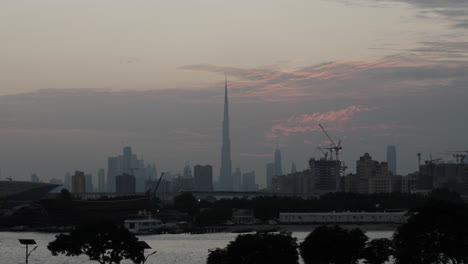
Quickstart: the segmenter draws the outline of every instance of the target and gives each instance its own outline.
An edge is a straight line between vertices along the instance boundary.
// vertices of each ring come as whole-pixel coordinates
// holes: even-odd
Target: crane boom
[[[333,145],[335,148],[337,145],[335,143],[329,135],[321,124],[319,124],[319,126],[330,141]]]
[[[157,184],[153,192],[153,196],[154,196],[157,190],[158,189],[164,174],[164,172],[162,172],[159,179]]]
[[[329,135],[321,124],[319,124],[319,126],[330,141],[332,146],[331,147],[332,150],[335,150],[335,154],[336,160],[339,160],[339,151],[342,149],[341,144],[341,139],[338,143],[338,146]]]

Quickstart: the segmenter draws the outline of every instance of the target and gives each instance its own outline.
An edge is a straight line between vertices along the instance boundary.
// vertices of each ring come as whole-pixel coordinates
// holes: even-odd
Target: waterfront
[[[224,247],[238,235],[233,233],[214,233],[210,234],[193,235],[183,234],[171,235],[169,234],[161,235],[139,236],[140,240],[146,241],[153,249],[146,252],[158,251],[158,253],[150,258],[146,263],[171,264],[205,264],[208,253],[208,250],[220,247]],[[0,256],[2,256],[1,263],[10,264],[24,263],[24,259],[25,249],[19,244],[18,239],[23,238],[28,238],[36,240],[39,248],[30,256],[30,264],[40,263],[59,264],[98,263],[89,261],[86,256],[74,257],[73,258],[62,256],[52,256],[47,248],[47,244],[54,239],[55,234],[47,233],[25,232],[0,232]],[[369,231],[365,233],[370,239],[377,238],[388,238],[392,236],[393,231]],[[293,232],[293,236],[297,237],[300,243],[310,232]],[[125,264],[130,262],[121,262]]]

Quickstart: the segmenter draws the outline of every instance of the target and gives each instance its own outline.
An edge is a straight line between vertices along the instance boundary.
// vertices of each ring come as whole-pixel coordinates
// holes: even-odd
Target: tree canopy
[[[356,263],[360,258],[368,238],[361,229],[346,230],[338,226],[320,226],[310,233],[300,245],[300,252],[303,259],[306,264],[327,264],[331,263],[338,264],[347,264]]]
[[[393,238],[396,262],[397,264],[416,263],[450,263],[457,264],[468,263],[468,208],[466,204],[445,199],[439,200],[434,199],[429,202],[417,212],[410,216],[407,222],[398,228]]]
[[[124,228],[120,228],[109,222],[100,222],[102,223],[91,224],[80,226],[69,234],[61,234],[57,235],[55,240],[49,243],[48,248],[54,256],[59,254],[63,254],[67,256],[78,256],[83,254],[88,256],[90,260],[96,261],[102,264],[111,263],[119,263],[124,259],[128,259],[138,263],[144,260],[144,250],[138,242],[138,238]]]
[[[226,248],[220,249],[220,248],[210,251],[207,262],[207,264],[291,264],[297,264],[299,258],[297,250],[297,244],[296,239],[292,237],[290,233],[282,232],[284,233],[261,233],[240,235],[233,241],[228,244]]]
[[[392,248],[392,240],[385,238],[381,238],[377,239],[374,239],[367,243],[363,251],[362,255],[365,264],[383,264],[387,262],[393,253]]]

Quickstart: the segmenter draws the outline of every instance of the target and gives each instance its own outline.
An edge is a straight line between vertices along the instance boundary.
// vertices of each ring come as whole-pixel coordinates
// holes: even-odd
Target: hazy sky
[[[231,103],[231,135],[233,167],[241,167],[242,171],[256,170],[257,182],[264,184],[265,164],[271,160],[276,141],[282,147],[284,171],[289,171],[292,160],[301,169],[305,169],[317,146],[328,142],[317,126],[321,122],[335,138],[343,140],[342,156],[351,171],[355,171],[355,160],[366,151],[379,160],[385,160],[385,145],[397,144],[399,173],[416,171],[418,151],[427,160],[429,153],[468,149],[468,112],[466,108],[468,92],[468,2],[464,0],[398,0],[390,1],[368,0],[284,0],[228,1],[212,0],[186,1],[98,0],[88,1],[44,0],[40,1],[2,0],[0,4],[0,166],[3,178],[28,179],[31,172],[37,172],[41,178],[62,177],[66,171],[82,170],[95,174],[98,168],[106,167],[106,156],[121,153],[122,142],[129,144],[147,160],[156,162],[159,170],[181,171],[187,160],[190,164],[207,163],[214,165],[215,176],[219,173],[224,72],[229,76]]]

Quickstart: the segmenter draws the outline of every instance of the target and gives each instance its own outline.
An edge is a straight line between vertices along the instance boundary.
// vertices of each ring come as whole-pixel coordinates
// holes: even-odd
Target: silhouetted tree
[[[207,264],[227,264],[227,254],[226,249],[217,248],[213,250],[209,250],[209,254],[207,260]]]
[[[290,233],[258,233],[254,234],[239,235],[236,239],[228,244],[226,248],[222,249],[217,249],[210,251],[207,261],[207,264],[289,264],[297,264],[299,259],[297,249],[297,244],[296,239],[292,237]]]
[[[362,255],[364,259],[364,263],[369,264],[383,264],[388,261],[392,253],[392,240],[384,238],[379,239],[374,239],[367,243]]]
[[[418,263],[450,263],[457,264],[468,263],[468,208],[464,203],[446,201],[447,199],[441,200],[431,200],[422,208],[417,212],[410,216],[407,222],[399,227],[394,235],[393,240],[396,262],[397,264]]]
[[[193,216],[197,214],[199,210],[198,200],[190,193],[189,192],[185,192],[175,197],[174,198],[174,208],[179,211],[182,212],[187,213],[191,216]]]
[[[63,254],[67,256],[78,256],[83,254],[88,256],[90,260],[96,261],[102,264],[111,263],[119,263],[124,259],[129,259],[136,263],[138,263],[144,260],[144,250],[140,245],[137,238],[125,228],[120,228],[109,222],[102,222],[100,223],[80,226],[69,234],[61,234],[57,235],[55,240],[49,243],[48,248],[54,256],[59,254]]]
[[[60,193],[59,197],[64,200],[71,200],[73,199],[72,195],[68,189],[62,189]]]
[[[310,233],[300,245],[300,252],[303,259],[306,264],[327,264],[331,263],[338,264],[347,264],[356,263],[360,258],[368,238],[361,229],[346,230],[338,226],[328,227],[330,226],[320,226]]]

